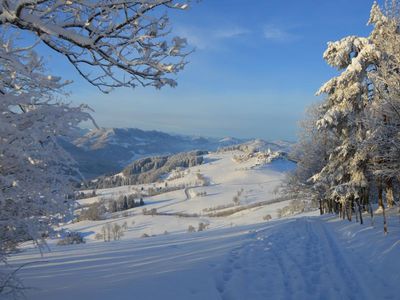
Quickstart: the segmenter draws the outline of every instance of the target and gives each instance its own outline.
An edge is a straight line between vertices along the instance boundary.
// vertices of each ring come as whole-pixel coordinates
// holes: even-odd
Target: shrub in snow
[[[289,205],[277,210],[278,216],[278,218],[280,218],[297,214],[309,211],[314,210],[315,207],[311,205],[312,204],[308,201],[300,200],[292,200]]]
[[[109,241],[107,242],[111,241],[111,224],[109,223],[105,224],[101,229],[101,233],[103,237],[103,239],[105,242]]]
[[[86,208],[82,209],[78,217],[79,222],[80,221],[87,220],[95,221],[102,220],[106,211],[106,209],[104,205],[100,203],[96,202],[97,203],[90,204],[88,208]]]
[[[272,219],[271,215],[269,214],[268,214],[264,216],[263,219],[264,221],[268,221]]]
[[[185,194],[189,196],[190,200],[192,198],[200,197],[204,197],[207,196],[207,192],[205,191],[197,191],[193,189],[186,188],[185,190]]]
[[[84,239],[80,233],[76,232],[69,232],[66,236],[57,242],[57,245],[62,246],[66,245],[79,244],[85,243]]]
[[[127,226],[126,221],[122,226],[116,223],[113,224],[109,223],[105,224],[101,229],[101,233],[97,234],[95,238],[103,239],[106,243],[112,240],[120,240],[123,235],[124,235],[124,231]]]
[[[180,212],[176,213],[168,214],[170,215],[174,215],[179,217],[188,218],[194,218],[199,217],[199,215],[195,213],[187,213]]]
[[[206,186],[210,185],[210,183],[209,179],[199,172],[197,173],[196,174],[196,185],[202,186]]]
[[[95,240],[103,240],[104,238],[103,234],[99,233],[98,232],[95,236]]]
[[[158,214],[157,209],[155,208],[153,208],[149,210],[145,208],[142,211],[144,216],[145,215],[149,215],[154,216]]]
[[[235,206],[235,203],[231,203],[229,204],[219,205],[217,206],[203,209],[204,212],[211,212],[225,209],[229,208],[233,208],[231,207]]]
[[[209,225],[210,224],[208,224],[201,222],[198,224],[198,230],[199,232],[202,231],[206,230]]]
[[[238,206],[239,204],[240,206],[240,200],[242,195],[244,191],[243,187],[242,189],[237,192],[237,195],[234,196],[232,200],[234,204]]]
[[[122,229],[125,231],[129,228],[128,227],[126,220],[122,225]]]
[[[114,225],[113,223],[112,229],[111,227],[113,239],[116,240],[120,240],[120,238],[124,235],[122,226],[118,225],[120,224],[115,223]]]

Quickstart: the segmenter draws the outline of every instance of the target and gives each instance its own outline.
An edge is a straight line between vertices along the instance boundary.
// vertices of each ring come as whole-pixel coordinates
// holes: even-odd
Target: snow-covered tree
[[[324,112],[319,102],[311,106],[307,109],[305,119],[300,122],[300,130],[298,143],[294,147],[291,153],[291,157],[297,162],[297,168],[292,172],[287,174],[283,190],[284,193],[291,197],[311,200],[313,205],[319,205],[322,214],[325,210],[332,210],[333,206],[325,197],[328,186],[322,182],[318,185],[313,183],[310,178],[321,170],[325,166],[331,150],[335,145],[336,137],[328,132],[324,132],[317,129],[315,123],[320,119]]]
[[[383,84],[377,84],[377,76],[381,71],[381,65],[386,61],[387,53],[382,46],[382,41],[385,37],[384,23],[391,18],[384,16],[376,3],[372,6],[370,21],[374,28],[370,36],[365,38],[353,36],[347,37],[337,42],[328,44],[328,48],[324,55],[325,60],[332,66],[342,71],[340,75],[327,82],[318,93],[327,95],[327,102],[325,103],[326,113],[317,124],[320,129],[333,132],[339,136],[340,144],[332,151],[327,164],[320,173],[316,174],[313,178],[315,182],[324,181],[331,185],[330,197],[336,199],[341,205],[343,214],[351,218],[351,210],[357,205],[361,218],[361,208],[369,205],[370,189],[377,185],[380,195],[385,183],[371,167],[371,162],[376,160],[377,152],[371,151],[371,137],[378,134],[371,124],[384,118],[384,114],[371,114],[372,108],[382,105],[380,99],[382,94],[379,88]],[[372,144],[377,151],[381,151],[380,142]]]
[[[368,144],[374,152],[374,158],[372,162],[371,168],[373,172],[386,186],[386,194],[388,206],[394,206],[393,190],[394,182],[399,181],[400,159],[400,137],[399,133],[400,123],[400,36],[398,29],[400,24],[399,3],[393,0],[386,13],[382,12],[378,5],[374,5],[371,16],[370,23],[376,27],[371,35],[371,40],[375,43],[382,54],[382,58],[372,78],[376,91],[376,95],[370,109],[369,128],[369,135]]]
[[[322,86],[318,93],[326,96],[326,100],[320,108],[321,116],[308,132],[318,129],[319,134],[310,136],[327,135],[332,143],[326,159],[317,171],[316,164],[305,155],[300,157],[299,170],[292,178],[292,184],[301,182],[305,187],[321,192],[318,196],[328,211],[332,211],[332,203],[338,203],[340,215],[351,220],[352,215],[356,210],[362,223],[362,212],[368,208],[372,214],[371,202],[377,194],[379,207],[385,217],[385,199],[389,206],[394,205],[394,189],[399,181],[400,161],[399,157],[400,153],[400,34],[398,29],[400,24],[399,1],[393,0],[387,3],[384,13],[376,2],[372,8],[369,23],[374,27],[369,37],[350,36],[336,42],[328,43],[328,47],[324,54],[324,58],[330,66],[337,68],[341,73]],[[314,154],[321,163],[321,157],[312,143],[304,143],[304,138],[298,145],[301,153],[311,152],[310,159]],[[303,175],[310,175],[312,181],[306,181],[301,174],[304,169]],[[310,182],[309,187],[303,182]],[[385,219],[385,233],[387,228]]]
[[[71,193],[72,184],[78,173],[73,160],[57,142],[57,137],[68,135],[75,129],[80,122],[91,119],[85,106],[73,107],[58,100],[57,96],[62,97],[62,88],[68,83],[47,74],[40,57],[30,48],[19,48],[13,45],[12,41],[3,38],[0,42],[0,205],[0,261],[4,262],[9,254],[23,241],[32,240],[40,245],[42,239],[48,235],[51,230],[51,225],[56,224],[70,212],[70,201],[66,196]]]
[[[0,0],[0,26],[9,25],[15,28],[32,32],[44,43],[57,52],[65,56],[69,61],[86,80],[103,91],[107,92],[116,87],[134,87],[138,85],[161,87],[165,85],[175,86],[176,82],[170,75],[182,70],[186,63],[186,40],[178,37],[171,37],[168,17],[165,11],[171,9],[187,9],[189,0],[178,1],[174,0],[101,0],[97,1],[87,0],[74,1],[68,0]]]
[[[103,0],[99,1],[85,0],[78,1],[62,0],[0,0],[0,195],[0,263],[6,263],[6,258],[23,241],[30,239],[39,244],[50,233],[53,224],[57,224],[70,212],[71,202],[68,197],[72,190],[72,184],[79,173],[72,158],[58,145],[57,138],[72,133],[81,121],[92,120],[85,105],[74,107],[62,101],[64,95],[63,88],[68,83],[46,73],[42,58],[29,46],[24,48],[19,44],[13,44],[15,34],[22,32],[35,37],[35,46],[41,42],[67,58],[82,77],[105,93],[117,87],[153,86],[159,88],[165,85],[176,86],[172,75],[183,69],[187,55],[185,39],[171,36],[166,11],[172,9],[182,10],[187,8],[189,1],[161,0]],[[0,294],[18,291],[18,283],[12,274],[0,273]]]
[[[368,189],[372,179],[368,170],[368,162],[370,158],[370,154],[364,142],[367,137],[367,133],[365,121],[366,117],[366,112],[375,95],[375,88],[372,82],[371,75],[375,70],[381,58],[381,54],[371,39],[353,36],[349,36],[339,41],[328,44],[328,48],[323,55],[328,64],[342,71],[340,75],[332,79],[322,86],[318,93],[327,95],[327,102],[323,105],[326,111],[323,117],[317,122],[317,126],[320,130],[334,133],[339,139],[339,144],[332,152],[326,165],[319,173],[313,176],[315,183],[324,182],[331,186],[328,197],[334,199],[340,203],[342,213],[351,219],[351,210],[355,203],[360,207],[368,203]]]

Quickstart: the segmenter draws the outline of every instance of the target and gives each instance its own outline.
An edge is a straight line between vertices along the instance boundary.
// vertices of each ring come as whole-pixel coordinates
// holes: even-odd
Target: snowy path
[[[256,225],[235,227],[190,234],[178,234],[145,239],[134,239],[110,243],[96,242],[77,246],[53,247],[53,251],[45,256],[42,263],[29,266],[20,273],[27,285],[37,288],[27,291],[27,299],[94,299],[98,300],[121,299],[139,299],[143,300],[164,299],[184,300],[289,299],[396,299],[400,291],[398,270],[400,253],[399,228],[392,227],[391,236],[383,237],[380,229],[341,221],[333,218],[303,217],[303,218],[283,220]],[[14,256],[10,262],[16,265],[40,259],[36,253],[28,251]]]
[[[222,274],[216,281],[216,286],[223,300],[244,299],[377,299],[369,295],[358,276],[346,259],[331,232],[326,228],[326,224],[317,219],[302,218],[280,226],[272,231],[267,229],[255,233],[253,241],[231,251],[229,257],[224,265]],[[369,275],[363,272],[363,276]]]

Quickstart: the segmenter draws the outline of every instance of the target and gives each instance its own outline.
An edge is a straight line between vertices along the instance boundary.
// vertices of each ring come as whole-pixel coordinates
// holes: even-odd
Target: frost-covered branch
[[[40,245],[42,241],[52,230],[51,226],[63,220],[65,216],[69,214],[72,202],[66,197],[71,194],[73,182],[79,174],[74,161],[57,142],[57,137],[71,134],[77,127],[80,122],[91,119],[86,106],[73,107],[58,100],[63,95],[62,88],[68,83],[47,74],[42,61],[34,51],[28,48],[21,49],[14,46],[10,40],[0,39],[0,223],[0,262],[4,263],[8,255],[14,251],[22,241],[32,240]]]
[[[102,0],[98,1],[84,0],[77,1],[63,0],[0,0],[0,25],[10,24],[16,28],[33,32],[42,41],[51,48],[65,56],[85,79],[103,91],[107,92],[116,87],[134,87],[138,85],[149,86],[160,88],[165,85],[175,86],[177,82],[170,76],[182,70],[186,63],[186,57],[190,51],[185,50],[187,45],[186,40],[178,37],[171,37],[168,17],[165,11],[172,9],[183,10],[188,8],[188,0]]]

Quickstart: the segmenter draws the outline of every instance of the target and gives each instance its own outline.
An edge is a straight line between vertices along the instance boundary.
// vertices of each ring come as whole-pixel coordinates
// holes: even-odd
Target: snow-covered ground
[[[190,185],[195,186],[199,173],[209,181],[210,185],[193,188],[187,188],[145,199],[147,209],[156,208],[161,215],[143,215],[142,207],[114,214],[114,218],[101,221],[86,221],[65,225],[67,229],[81,231],[86,237],[86,244],[63,246],[57,246],[55,240],[49,240],[48,245],[50,250],[41,257],[37,250],[26,245],[25,250],[9,259],[11,266],[18,266],[29,263],[18,273],[27,287],[34,287],[25,291],[27,299],[108,299],[203,299],[397,299],[400,292],[400,261],[400,223],[396,216],[389,217],[389,236],[383,235],[379,217],[375,222],[375,227],[371,226],[367,217],[364,225],[339,220],[333,216],[318,217],[315,212],[282,219],[277,219],[277,210],[288,204],[288,201],[276,202],[275,190],[283,178],[285,171],[294,167],[290,161],[278,160],[261,167],[256,158],[238,162],[232,158],[239,153],[228,152],[208,155],[205,164],[184,172],[176,178],[168,181],[168,186]],[[121,240],[108,242],[95,240],[95,234],[100,232],[105,223],[124,223],[128,225]],[[85,205],[104,197],[118,197],[142,186],[130,186],[97,191],[99,196],[81,201]],[[241,211],[221,217],[209,216],[213,212],[219,212],[243,206]],[[187,232],[189,224],[196,228],[200,222],[208,224],[207,230],[200,232]],[[240,206],[232,206],[232,199],[240,190]],[[178,217],[177,213],[198,215],[190,217]],[[271,215],[272,221],[264,221],[265,215]],[[196,192],[206,192],[206,196],[196,196]],[[155,187],[166,185],[163,181]],[[149,238],[140,238],[145,233]]]
[[[164,299],[353,299],[397,299],[400,292],[399,256],[400,252],[399,223],[392,224],[390,235],[383,237],[382,228],[341,221],[334,217],[299,217],[292,219],[284,219],[262,224],[242,226],[185,234],[175,234],[144,239],[128,239],[107,243],[96,243],[52,248],[52,252],[41,258],[35,252],[27,251],[12,258],[11,263],[19,264],[34,261],[39,263],[26,266],[20,274],[27,285],[36,288],[26,291],[28,299]]]
[[[182,177],[167,181],[168,187],[181,186],[185,185],[189,188],[166,193],[152,197],[144,198],[145,206],[114,214],[115,219],[100,221],[85,221],[65,226],[70,230],[83,231],[87,239],[93,240],[96,233],[100,232],[105,223],[116,223],[120,224],[127,223],[128,229],[124,234],[124,239],[137,238],[144,234],[151,235],[159,235],[165,232],[172,233],[185,233],[190,225],[197,228],[199,223],[209,224],[207,228],[211,229],[259,223],[264,222],[264,216],[270,215],[273,219],[277,217],[277,210],[287,205],[287,201],[252,207],[258,203],[275,202],[279,195],[276,194],[276,189],[282,182],[285,172],[295,167],[295,163],[285,160],[277,160],[261,167],[256,157],[240,163],[234,161],[233,156],[241,154],[238,152],[228,152],[224,153],[213,153],[205,157],[206,163],[202,165],[196,166],[182,172]],[[81,200],[80,204],[88,204],[98,201],[102,198],[109,199],[116,199],[121,196],[143,188],[153,187],[157,188],[166,186],[164,181],[159,183],[135,186],[124,186],[111,189],[97,190],[97,197]],[[224,211],[223,206],[227,210],[235,209],[233,198],[242,190],[240,205],[249,208],[222,218],[208,217],[209,214]],[[163,216],[142,215],[143,208],[150,210],[154,208]],[[197,174],[202,174],[210,184],[204,186],[199,182]],[[199,215],[197,217],[177,217],[178,213]],[[201,193],[206,193],[206,196],[194,196]]]

